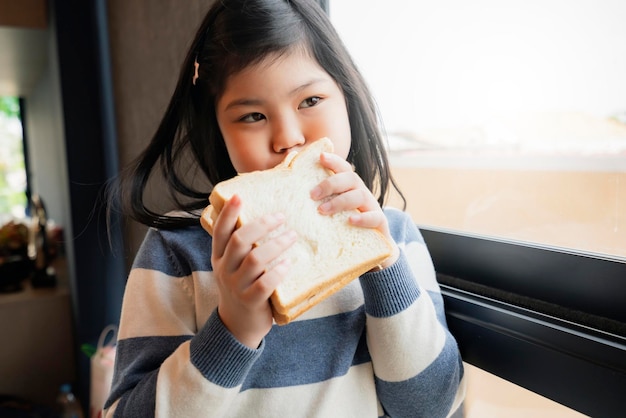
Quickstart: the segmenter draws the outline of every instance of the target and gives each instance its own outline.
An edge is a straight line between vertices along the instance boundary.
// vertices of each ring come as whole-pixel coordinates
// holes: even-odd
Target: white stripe
[[[296,318],[294,322],[298,321],[325,317],[342,313],[353,311],[364,304],[363,293],[358,279],[355,279],[339,291]]]
[[[119,339],[141,336],[171,336],[197,333],[217,306],[219,291],[211,272],[205,271],[192,272],[192,277],[173,277],[158,271],[138,268],[133,270],[129,278],[124,298],[130,302],[123,305],[122,317],[133,318],[129,321],[121,320],[127,327],[119,330]],[[355,310],[364,303],[363,295],[359,281],[355,279],[342,289],[300,316],[295,320],[315,319]],[[137,319],[143,317],[142,321]]]
[[[175,278],[154,270],[140,269],[133,269],[127,283],[122,310],[121,326],[119,332],[118,338],[122,339],[130,337],[153,336],[165,336],[190,335],[196,332],[196,319],[192,285],[189,277]]]
[[[225,416],[234,398],[238,395],[240,387],[227,389],[214,384],[205,379],[190,361],[189,341],[178,347],[176,351],[164,361],[161,367],[157,381],[156,398],[156,417],[200,417],[205,416],[209,410],[212,416]]]
[[[413,377],[420,373],[436,359],[445,344],[446,335],[437,319],[434,307],[428,293],[423,292],[417,300],[410,307],[398,314],[388,318],[376,318],[368,316],[367,321],[367,340],[375,371],[377,376],[385,381],[394,382],[403,381]]]
[[[326,418],[331,417],[352,417],[359,418],[378,417],[383,415],[382,410],[377,400],[373,378],[373,374],[370,362],[357,366],[351,367],[347,375],[319,383],[273,389],[251,389],[243,392],[225,417],[248,417],[252,418],[281,417],[292,417],[301,416]]]
[[[429,291],[441,292],[439,286],[436,280],[436,275],[433,263],[430,255],[425,245],[419,242],[408,242],[403,248],[410,266],[420,286]]]

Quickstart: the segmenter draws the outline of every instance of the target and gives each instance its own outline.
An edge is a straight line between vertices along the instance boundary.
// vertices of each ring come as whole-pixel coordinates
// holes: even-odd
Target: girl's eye
[[[299,107],[302,108],[307,108],[315,106],[322,100],[320,97],[314,96],[306,99],[301,103]]]
[[[260,121],[266,118],[263,114],[256,112],[249,114],[245,115],[239,119],[242,122],[251,123]]]

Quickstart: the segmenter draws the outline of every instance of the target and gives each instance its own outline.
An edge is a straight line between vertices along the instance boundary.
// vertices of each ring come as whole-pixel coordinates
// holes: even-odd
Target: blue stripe
[[[443,349],[435,361],[428,366],[425,370],[415,377],[403,382],[387,382],[376,378],[377,391],[386,413],[391,417],[427,417],[431,418],[446,417],[452,407],[458,387],[463,375],[463,367],[456,343],[453,337],[448,332],[446,341]],[[450,365],[455,363],[459,366],[450,372]],[[421,399],[422,403],[416,406],[415,399]]]
[[[317,319],[298,321],[282,326],[274,326],[270,333],[266,336],[261,356],[255,361],[245,379],[242,390],[257,388],[275,388],[320,382],[336,377],[345,375],[353,365],[358,365],[371,361],[365,338],[365,320],[364,307],[354,311]],[[123,339],[118,342],[116,370],[125,370],[126,376],[116,376],[115,383],[112,392],[112,400],[134,386],[143,374],[156,370],[166,358],[181,344],[192,336],[179,337],[147,337]],[[213,374],[208,378],[215,383],[224,387],[232,387],[232,379],[224,377],[225,381]],[[192,358],[201,355],[195,348],[192,340]],[[153,392],[137,396],[154,396]],[[198,359],[191,361],[198,366]],[[141,364],[135,361],[141,357]],[[140,352],[143,356],[132,355]],[[211,359],[205,358],[209,363]]]
[[[114,417],[151,418],[155,416],[155,411],[156,401],[155,397],[158,373],[155,371],[146,375],[142,381],[138,384],[135,390],[127,392],[120,400],[116,408]],[[107,408],[111,405],[106,405],[105,408]]]
[[[403,311],[414,303],[420,297],[420,291],[406,258],[403,252],[401,252],[399,259],[391,266],[383,270],[366,274],[360,277],[360,281],[364,296],[367,314],[379,318],[389,317]]]
[[[354,311],[317,319],[298,321],[282,326],[275,326],[266,337],[264,350],[245,380],[242,390],[257,388],[275,388],[320,382],[346,374],[351,366],[369,362],[370,358],[365,339],[365,315],[362,307]]]
[[[179,277],[189,276],[194,271],[212,271],[211,261],[212,240],[210,235],[199,225],[170,231],[164,230],[149,229],[139,250],[134,261],[133,268],[143,268],[159,271],[170,276]]]
[[[206,323],[198,334],[192,340],[190,344],[190,353],[191,361],[207,380],[226,388],[232,388],[241,384],[255,362],[264,350],[264,342],[256,349],[252,349],[240,343],[227,329],[219,317],[215,309]]]
[[[155,405],[156,381],[157,373],[163,361],[180,345],[191,338],[191,336],[179,336],[177,337],[142,337],[118,340],[116,347],[116,359],[114,373],[114,379],[109,399],[105,407],[109,407],[113,401],[128,391],[121,401],[118,410],[123,411],[126,407],[128,413],[123,416],[145,416],[146,411],[151,409],[144,405]],[[142,405],[141,410],[133,410],[133,405]],[[134,386],[138,386],[134,391],[130,392]]]

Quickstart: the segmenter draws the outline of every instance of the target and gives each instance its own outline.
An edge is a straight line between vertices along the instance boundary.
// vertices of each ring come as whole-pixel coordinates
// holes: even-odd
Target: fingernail
[[[283,222],[286,218],[284,214],[282,213],[276,213],[272,215],[276,221],[277,222]]]
[[[330,202],[326,202],[319,206],[318,210],[323,213],[329,212],[332,207],[332,205]]]
[[[358,224],[361,220],[362,219],[361,215],[353,215],[349,217],[350,223],[354,224]]]
[[[319,199],[320,196],[322,192],[320,187],[318,186],[315,187],[315,188],[311,190],[310,194],[311,198],[315,200]]]
[[[239,206],[241,203],[241,199],[238,194],[234,194],[229,201],[230,204],[234,206]]]

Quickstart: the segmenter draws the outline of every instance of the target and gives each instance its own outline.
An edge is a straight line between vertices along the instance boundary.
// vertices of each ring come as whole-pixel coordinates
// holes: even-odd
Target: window
[[[354,19],[354,7],[344,2],[331,2],[329,11],[378,100],[399,180],[418,189],[426,201],[408,203],[420,222],[444,228],[599,253],[626,258],[626,104],[626,50],[622,41],[626,38],[626,3],[553,0],[544,2],[482,0],[478,2],[451,0],[440,2],[360,2],[358,19]]]
[[[466,361],[586,414],[604,416],[626,407],[614,388],[626,387],[626,156],[626,25],[626,3],[613,1],[545,1],[447,0],[440,2],[390,0],[386,2],[364,0],[356,4],[331,0],[328,12],[377,98],[388,139],[393,169],[408,200],[408,210],[425,234],[445,295],[450,327],[458,338]]]
[[[0,225],[5,219],[25,217],[27,206],[27,182],[24,143],[19,99],[14,97],[0,97]]]

